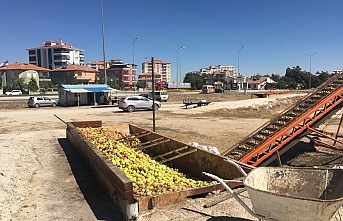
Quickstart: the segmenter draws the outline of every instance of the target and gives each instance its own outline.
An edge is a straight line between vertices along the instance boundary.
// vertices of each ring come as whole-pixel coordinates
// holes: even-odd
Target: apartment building
[[[51,80],[54,82],[58,82],[64,84],[94,84],[96,83],[97,75],[98,71],[83,65],[75,64],[69,64],[62,67],[54,69],[50,73]]]
[[[216,66],[212,65],[207,68],[202,68],[199,70],[200,74],[211,74],[215,72],[218,73],[218,72],[222,73],[226,73],[227,76],[231,76],[234,77],[238,76],[238,72],[236,67],[229,65],[225,65],[221,64],[223,65],[218,65]]]
[[[102,60],[98,61],[91,61],[86,64],[87,67],[94,69],[98,71],[101,71],[99,70],[104,69],[104,61]],[[109,68],[110,63],[108,62],[106,62],[106,68]]]
[[[156,82],[161,81],[170,82],[171,73],[170,66],[170,62],[165,61],[161,60],[154,60],[154,77]],[[152,61],[150,60],[148,60],[142,63],[142,72],[138,77],[138,81],[144,81],[151,84],[152,82]]]
[[[76,48],[71,45],[69,45],[61,40],[58,41],[44,41],[44,45],[32,48],[28,48],[29,58],[29,63],[37,66],[46,68],[51,69],[61,68],[65,65],[71,64],[75,64],[84,65],[84,49]]]
[[[110,60],[108,63],[108,68],[106,69],[106,73],[107,81],[109,81],[113,82],[113,80],[116,85],[121,85],[123,86],[132,88],[134,84],[135,78],[136,69],[136,65],[131,64],[122,62],[122,60],[118,59],[113,59],[115,60]],[[99,68],[100,73],[99,76],[99,81],[103,83],[105,82],[105,77],[104,73],[103,64],[101,69]]]

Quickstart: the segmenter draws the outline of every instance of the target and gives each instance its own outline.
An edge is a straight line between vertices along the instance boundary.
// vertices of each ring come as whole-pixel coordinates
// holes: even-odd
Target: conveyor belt
[[[221,154],[225,156],[253,166],[260,166],[271,162],[271,159],[277,150],[281,155],[292,146],[305,135],[309,133],[308,127],[315,128],[326,119],[335,113],[337,109],[342,107],[343,103],[343,73],[335,75],[321,85],[312,92],[271,120],[234,145],[226,151]]]

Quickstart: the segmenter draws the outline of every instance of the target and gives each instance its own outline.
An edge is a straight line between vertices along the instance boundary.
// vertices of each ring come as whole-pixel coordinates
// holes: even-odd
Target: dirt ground
[[[116,208],[101,191],[88,166],[66,139],[65,132],[66,126],[57,116],[65,122],[91,120],[102,120],[104,125],[112,125],[124,123],[133,124],[152,131],[152,111],[139,111],[132,113],[126,113],[115,107],[110,106],[101,108],[85,106],[80,107],[30,108],[26,107],[26,102],[6,102],[0,101],[0,196],[0,220],[123,220]],[[217,147],[222,152],[299,99],[304,94],[288,96],[279,94],[268,98],[258,99],[251,95],[223,93],[225,94],[200,95],[195,94],[171,95],[168,102],[162,103],[162,107],[156,113],[156,132],[168,137],[187,143],[196,142],[202,145]],[[179,204],[164,208],[156,208],[140,215],[139,220],[198,220],[221,221],[219,220],[243,221],[256,220],[241,207],[234,199],[230,199],[209,208],[204,208],[205,204],[222,197],[227,193],[223,192],[219,194],[210,194],[206,196],[188,200]],[[181,107],[184,99],[212,101],[209,105],[196,108],[187,108]],[[246,204],[251,202],[244,191],[241,195]]]

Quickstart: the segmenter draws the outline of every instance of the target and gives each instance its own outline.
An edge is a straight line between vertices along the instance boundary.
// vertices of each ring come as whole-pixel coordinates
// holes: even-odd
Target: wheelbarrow
[[[293,221],[329,221],[343,204],[343,169],[300,168],[288,167],[259,167],[254,169],[248,174],[236,163],[228,158],[224,160],[230,163],[237,167],[240,172],[244,175],[243,183],[247,191],[252,204],[253,209],[246,205],[232,189],[219,177],[209,173],[203,172],[203,174],[221,183],[225,188],[251,215],[260,220]]]

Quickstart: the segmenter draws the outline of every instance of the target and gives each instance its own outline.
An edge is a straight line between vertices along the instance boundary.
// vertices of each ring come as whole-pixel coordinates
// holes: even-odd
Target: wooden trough
[[[220,183],[203,187],[193,188],[159,195],[149,196],[138,196],[133,193],[133,185],[131,180],[119,169],[98,149],[82,134],[78,128],[89,127],[102,127],[102,121],[84,121],[80,122],[67,122],[66,135],[71,144],[84,156],[105,192],[118,207],[126,220],[136,220],[140,212],[148,210],[157,207],[161,207],[185,200],[190,197],[211,192],[212,191],[223,189]],[[149,152],[153,153],[152,158],[161,163],[172,162],[173,166],[184,173],[189,174],[201,180],[210,180],[210,178],[202,174],[202,170],[217,174],[225,180],[227,184],[231,187],[242,185],[241,174],[233,165],[224,162],[224,157],[196,147],[172,139],[130,124],[113,125],[113,129],[133,135],[141,141],[139,149],[149,148]],[[237,162],[245,170],[249,172],[253,169],[251,166]]]

